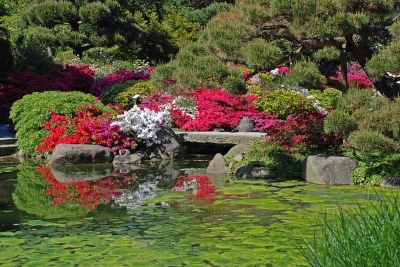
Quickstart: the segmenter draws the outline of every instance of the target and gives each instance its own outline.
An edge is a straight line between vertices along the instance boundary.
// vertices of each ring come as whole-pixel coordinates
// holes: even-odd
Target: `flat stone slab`
[[[175,132],[183,143],[190,143],[213,144],[227,145],[246,144],[250,144],[256,141],[259,141],[261,137],[266,135],[265,133],[253,132]]]

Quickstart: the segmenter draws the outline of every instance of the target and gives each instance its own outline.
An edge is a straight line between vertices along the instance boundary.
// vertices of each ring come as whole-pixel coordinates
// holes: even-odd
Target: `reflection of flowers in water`
[[[212,183],[207,176],[188,176],[186,177],[182,177],[178,180],[173,188],[173,191],[181,192],[185,191],[189,191],[192,193],[188,200],[204,200],[210,203],[214,203],[214,197],[216,190]]]
[[[45,193],[53,197],[53,204],[57,205],[71,199],[75,199],[82,206],[86,206],[90,209],[96,209],[99,204],[103,203],[107,203],[111,200],[122,194],[121,190],[129,184],[137,180],[131,175],[127,175],[124,173],[113,173],[113,176],[96,180],[88,181],[83,181],[62,183],[56,180],[49,168],[39,166],[35,168],[44,176],[43,180],[52,184],[47,188]]]
[[[156,190],[158,183],[163,177],[159,175],[156,176],[152,174],[148,174],[146,178],[149,181],[139,184],[136,190],[125,189],[122,194],[118,196],[114,199],[116,204],[126,207],[128,209],[134,209],[142,206],[145,200],[153,198],[157,196]]]

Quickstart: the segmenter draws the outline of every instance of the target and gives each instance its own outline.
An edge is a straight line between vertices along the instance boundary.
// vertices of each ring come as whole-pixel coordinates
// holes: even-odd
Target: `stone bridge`
[[[195,154],[196,153],[225,153],[232,147],[237,144],[250,144],[256,141],[260,140],[261,136],[265,136],[265,133],[251,132],[175,132],[178,136],[181,143],[187,147],[187,152]]]

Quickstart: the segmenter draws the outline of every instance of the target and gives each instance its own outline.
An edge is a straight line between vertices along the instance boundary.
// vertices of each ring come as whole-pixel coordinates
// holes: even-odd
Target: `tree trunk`
[[[351,51],[355,58],[361,66],[363,69],[365,66],[367,61],[371,59],[372,55],[372,52],[368,45],[368,35],[354,34],[350,38],[346,38],[347,41],[351,50]]]
[[[348,89],[347,69],[347,61],[346,48],[346,44],[343,44],[340,50],[341,71],[342,77],[342,93],[346,93]]]

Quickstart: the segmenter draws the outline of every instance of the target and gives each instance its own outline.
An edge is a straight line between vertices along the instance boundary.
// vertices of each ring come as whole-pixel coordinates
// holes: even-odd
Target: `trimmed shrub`
[[[322,89],[324,84],[326,84],[326,80],[324,76],[320,72],[317,66],[314,62],[306,61],[299,61],[293,66],[289,74],[286,75],[285,79],[285,83],[292,85],[297,85],[305,88],[312,89]]]
[[[342,92],[334,88],[329,87],[322,91],[313,89],[309,90],[309,94],[314,97],[318,101],[320,106],[326,110],[332,109],[336,107],[339,100],[342,96]]]
[[[130,108],[137,102],[134,96],[138,94],[141,96],[147,96],[155,89],[152,85],[150,80],[144,81],[132,80],[124,82],[115,84],[103,93],[100,98],[105,105],[110,103],[116,105],[120,105],[125,110]]]
[[[277,116],[281,119],[285,119],[291,114],[298,114],[315,110],[312,99],[308,99],[303,95],[291,90],[276,90],[272,92],[266,92],[256,87],[252,92],[259,97],[254,103],[258,110],[267,113],[273,114]]]
[[[70,115],[74,117],[76,115],[75,110],[87,104],[93,104],[103,112],[112,111],[111,107],[105,107],[102,103],[97,101],[92,95],[79,92],[61,92],[49,91],[40,93],[36,92],[25,96],[13,104],[11,108],[10,117],[15,125],[16,135],[18,139],[17,143],[22,151],[23,155],[30,156],[34,156],[36,147],[41,142],[43,138],[49,135],[49,131],[45,130],[43,123],[47,121],[51,118],[50,110],[54,110],[57,114],[65,116]]]

